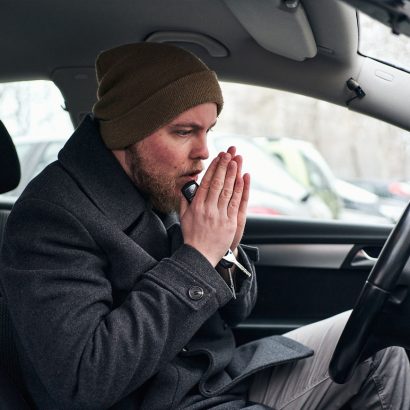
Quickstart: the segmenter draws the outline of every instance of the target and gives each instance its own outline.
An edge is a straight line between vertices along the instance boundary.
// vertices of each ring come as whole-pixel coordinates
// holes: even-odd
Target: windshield
[[[410,72],[410,38],[404,35],[392,35],[391,29],[383,24],[371,18],[365,14],[358,12],[359,30],[359,52],[362,54],[404,69]]]

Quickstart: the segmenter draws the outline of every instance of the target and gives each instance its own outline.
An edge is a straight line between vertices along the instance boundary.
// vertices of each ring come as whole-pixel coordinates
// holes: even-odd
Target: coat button
[[[191,300],[201,300],[204,295],[204,291],[201,287],[197,286],[193,286],[189,289],[188,294]]]

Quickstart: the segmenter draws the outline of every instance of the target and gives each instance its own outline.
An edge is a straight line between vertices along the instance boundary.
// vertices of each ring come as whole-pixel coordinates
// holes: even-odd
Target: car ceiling
[[[287,90],[320,98],[343,106],[352,95],[345,82],[352,77],[380,90],[361,101],[354,101],[349,108],[369,114],[410,129],[410,116],[400,112],[397,94],[408,92],[409,86],[403,86],[407,74],[393,68],[387,68],[396,80],[393,88],[381,86],[371,73],[385,67],[358,54],[358,29],[355,9],[337,0],[303,0],[301,6],[306,16],[306,24],[295,19],[295,10],[285,5],[298,4],[288,0],[145,0],[86,0],[61,0],[57,2],[49,0],[3,0],[0,21],[1,30],[0,49],[2,60],[0,75],[0,82],[33,79],[52,79],[63,93],[67,108],[75,124],[89,111],[95,99],[96,91],[94,60],[99,52],[117,45],[155,38],[160,41],[168,41],[193,51],[218,73],[219,79],[260,85]],[[313,35],[313,45],[317,51],[313,57],[288,58],[299,53],[300,36],[305,34],[309,29]],[[251,4],[255,9],[256,17],[250,25],[239,19],[236,1],[242,11]],[[386,112],[386,88],[390,95],[391,104]],[[206,50],[209,44],[216,47],[211,56]],[[286,18],[297,25],[287,28]],[[277,13],[286,17],[282,25]],[[266,42],[273,47],[266,49]],[[271,13],[262,11],[272,9]]]

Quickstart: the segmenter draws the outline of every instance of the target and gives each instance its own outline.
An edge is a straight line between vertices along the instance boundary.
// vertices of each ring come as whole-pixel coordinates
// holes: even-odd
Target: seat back
[[[15,146],[10,135],[2,122],[0,120],[0,194],[8,192],[16,188],[20,182],[21,174],[20,164]]]
[[[0,409],[5,410],[30,409],[23,397],[26,396],[25,390],[20,368],[14,334],[14,330],[6,303],[4,298],[0,293]],[[0,194],[5,193],[17,187],[20,180],[20,166],[16,150],[12,140],[3,123],[0,120]],[[0,209],[0,251],[3,243],[5,225],[10,211],[5,209]]]

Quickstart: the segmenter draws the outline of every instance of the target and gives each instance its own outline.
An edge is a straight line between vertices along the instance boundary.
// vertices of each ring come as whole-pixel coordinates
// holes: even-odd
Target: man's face
[[[181,197],[181,187],[190,180],[196,180],[203,167],[202,161],[207,159],[209,155],[207,144],[207,132],[215,125],[217,117],[216,103],[205,103],[185,111],[169,123],[141,141],[126,149],[125,160],[130,176],[138,188],[149,196],[154,208],[166,213],[178,210]]]

